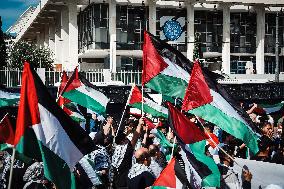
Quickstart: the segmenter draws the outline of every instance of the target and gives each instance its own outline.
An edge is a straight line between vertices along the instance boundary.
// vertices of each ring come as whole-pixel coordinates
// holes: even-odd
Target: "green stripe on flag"
[[[12,145],[6,143],[2,143],[1,145],[0,143],[0,151],[6,150],[13,147],[12,146]]]
[[[160,112],[153,108],[149,106],[145,103],[143,105],[143,111],[147,113],[152,115],[154,117],[161,117],[168,118],[168,115],[163,113],[164,112]],[[131,104],[131,106],[140,110],[142,110],[142,103],[133,103],[135,104]]]
[[[150,80],[146,85],[147,87],[152,89],[164,95],[170,96],[171,97],[175,97],[184,98],[185,93],[185,89],[186,89],[188,84],[187,81],[184,80],[179,78],[173,77],[167,75],[159,74]]]
[[[104,115],[106,111],[106,107],[103,106],[98,102],[89,96],[82,93],[76,90],[70,90],[72,91],[64,92],[62,96],[76,103],[93,111],[94,111],[99,114],[103,114]]]
[[[227,115],[221,111],[217,108],[209,104],[205,104],[207,105],[201,106],[199,107],[189,111],[191,113],[195,115],[200,117],[205,120],[215,124],[223,130],[239,139],[240,139],[249,147],[251,151],[255,154],[258,152],[258,137],[242,122],[234,118]]]
[[[191,144],[189,144],[189,146],[197,160],[198,160],[201,162],[202,162],[208,166],[208,167],[212,172],[212,174],[206,177],[202,180],[202,186],[205,187],[220,187],[220,173],[218,168],[216,164],[212,158],[208,156],[205,155],[205,150],[206,140],[205,140]]]
[[[151,186],[151,189],[170,189],[170,188],[162,186]]]
[[[42,158],[44,166],[44,174],[47,179],[51,181],[55,184],[57,189],[76,189],[76,185],[75,178],[74,174],[70,171],[70,169],[64,160],[63,160],[53,152],[46,147],[40,142],[42,141],[38,141],[38,144],[40,148],[42,154]]]

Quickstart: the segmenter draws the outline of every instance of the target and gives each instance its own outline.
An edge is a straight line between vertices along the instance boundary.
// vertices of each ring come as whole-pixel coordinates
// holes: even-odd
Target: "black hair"
[[[137,159],[136,157],[136,162],[141,164],[141,163],[145,162],[143,161],[149,157],[149,153],[145,152],[143,152]]]
[[[232,155],[230,156],[234,155],[234,151],[231,146],[227,145],[225,145],[221,148],[227,153],[225,153],[221,150],[218,151],[219,157],[221,162],[223,162],[225,158],[226,156],[227,158],[227,154]]]
[[[260,139],[258,143],[259,151],[260,152],[264,152],[268,149],[267,148],[272,146],[273,144],[272,140],[267,136],[263,135]]]
[[[156,145],[150,145],[154,147],[151,149],[149,149],[149,153],[151,157],[154,157],[159,150],[158,146]]]
[[[124,139],[125,141],[126,135],[122,130],[118,130],[117,132],[117,136],[115,138],[115,143],[117,144],[121,144],[122,141],[123,143]]]

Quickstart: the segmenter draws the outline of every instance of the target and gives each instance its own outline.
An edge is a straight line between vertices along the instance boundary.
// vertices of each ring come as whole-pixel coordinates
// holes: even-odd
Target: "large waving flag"
[[[16,93],[7,92],[7,91],[0,89],[0,109],[1,107],[10,106],[17,106],[20,98],[20,94]]]
[[[202,181],[201,185],[204,187],[219,187],[220,185],[220,174],[218,170],[218,168],[213,159],[205,155],[205,151],[206,139],[208,139],[207,135],[203,132],[193,123],[184,115],[170,103],[167,103],[169,111],[169,124],[170,126],[173,130],[178,140],[181,145],[189,145],[192,153],[198,161],[202,162],[204,166],[206,166],[210,169],[211,173],[212,174],[208,175],[202,179]],[[197,145],[199,150],[195,150]]]
[[[101,114],[105,114],[106,110],[107,103],[109,102],[109,99],[93,85],[88,81],[81,75],[79,74],[77,66],[72,75],[61,93],[61,96],[65,97],[71,101],[76,103],[97,113],[103,115]]]
[[[150,34],[145,32],[144,36],[143,59],[143,67],[142,84],[164,95],[165,95],[177,98],[184,98],[186,89],[190,78],[189,74],[192,70],[192,63],[181,53],[169,45]],[[195,108],[189,111],[191,113],[196,115],[209,122],[213,123],[232,135],[244,141],[244,142],[254,154],[258,152],[258,144],[257,142],[258,138],[257,134],[259,130],[252,122],[244,110],[242,110],[238,104],[230,97],[223,87],[218,84],[216,80],[217,75],[204,69],[203,72],[205,80],[210,90],[210,94],[213,98],[213,101],[209,103]]]
[[[94,150],[94,145],[91,139],[85,131],[80,127],[59,107],[51,96],[35,71],[31,69],[29,64],[25,63],[23,71],[22,80],[21,94],[17,120],[14,144],[16,145],[16,150],[28,157],[43,161],[44,165],[44,174],[46,178],[54,183],[58,189],[71,189],[75,188],[75,179],[72,172],[77,162],[85,155]]]
[[[167,118],[168,116],[168,110],[164,107],[155,102],[150,99],[146,97],[144,97],[143,100],[143,111],[153,116],[154,117],[162,117]],[[138,87],[136,86],[135,86],[132,91],[132,94],[129,103],[129,105],[140,110],[142,110],[142,94]]]
[[[11,148],[14,144],[14,130],[12,124],[8,115],[7,113],[2,119],[0,122],[0,151],[4,150],[8,148]]]

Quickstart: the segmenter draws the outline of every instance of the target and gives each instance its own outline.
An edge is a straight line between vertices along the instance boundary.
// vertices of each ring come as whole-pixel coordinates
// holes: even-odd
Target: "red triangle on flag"
[[[136,86],[134,86],[134,89],[133,87],[131,97],[129,103],[129,104],[142,103],[142,94],[138,87]]]
[[[204,77],[200,66],[198,61],[197,60],[194,64],[189,82],[186,91],[185,96],[183,101],[182,110],[187,111],[198,107],[209,103],[213,101],[213,98],[210,93],[210,90]]]
[[[5,143],[13,145],[14,143],[14,131],[8,115],[7,113],[1,121],[0,124],[0,143]]]
[[[144,116],[144,121],[146,125],[147,125],[149,130],[155,129],[156,127],[156,126],[149,118],[145,117]]]
[[[174,168],[176,160],[174,159],[176,158],[172,158],[168,165],[165,168],[161,173],[159,177],[156,180],[153,185],[154,186],[159,186],[172,188],[176,188],[176,177]]]
[[[143,56],[143,64],[142,81],[142,85],[144,85],[147,83],[154,77],[164,70],[168,65],[163,59],[158,52],[154,46],[150,36],[149,37],[149,33],[145,31],[144,34]]]
[[[79,75],[78,67],[76,67],[72,75],[68,81],[66,85],[62,91],[61,92],[62,95],[64,92],[67,92],[75,89],[81,86],[82,84],[80,80]]]
[[[58,91],[58,95],[59,97],[57,101],[58,105],[61,107],[65,104],[72,102],[68,99],[67,99],[60,95],[62,92],[64,88],[67,83],[69,78],[68,77],[66,72],[64,70],[62,73],[60,87],[59,85]]]
[[[205,135],[205,133],[200,130],[195,123],[192,122],[184,115],[170,103],[168,101],[167,106],[168,104],[169,114],[169,118],[168,118],[170,125],[173,129],[177,136],[186,144],[191,144],[196,142],[201,141],[208,138],[209,137]]]
[[[20,100],[19,104],[17,120],[16,127],[14,144],[17,145],[20,140],[20,139],[24,134],[25,130],[30,126],[41,123],[40,122],[40,115],[38,107],[38,97],[36,88],[32,71],[29,63],[25,62],[23,71],[22,76],[22,83],[20,95]]]

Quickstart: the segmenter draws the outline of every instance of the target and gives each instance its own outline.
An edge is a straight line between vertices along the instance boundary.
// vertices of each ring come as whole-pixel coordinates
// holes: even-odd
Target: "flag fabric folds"
[[[8,115],[7,113],[2,119],[0,123],[0,151],[4,150],[13,146],[14,144],[14,130],[12,124]]]
[[[63,71],[62,74],[61,81],[60,85],[58,89],[58,98],[57,102],[60,107],[75,121],[79,123],[84,122],[86,121],[83,115],[80,111],[77,104],[73,102],[72,102],[68,99],[64,98],[61,94],[64,88],[67,83],[69,78],[68,77],[65,71]]]
[[[169,114],[169,118],[168,120],[169,124],[175,133],[177,137],[179,137],[181,141],[185,144],[190,144],[204,140],[205,140],[208,138],[205,134],[205,133],[200,130],[195,123],[192,122],[184,115],[170,103],[168,101],[167,105],[170,113]]]
[[[169,102],[167,103],[169,111],[169,117],[168,121],[170,126],[173,130],[177,138],[180,145],[183,146],[187,145],[187,149],[185,146],[184,149],[185,153],[192,153],[197,161],[205,167],[209,168],[211,173],[205,177],[202,178],[202,182],[200,184],[204,187],[220,187],[220,174],[218,168],[213,159],[205,155],[205,150],[206,140],[209,137],[203,132],[192,122]],[[192,149],[199,149],[193,151]]]
[[[151,34],[145,32],[144,36],[143,59],[143,65],[142,84],[164,95],[183,99],[185,95],[186,90],[192,69],[192,63],[181,53],[166,43],[155,37]],[[210,91],[213,101],[207,104],[189,110],[189,112],[203,119],[216,125],[225,131],[239,139],[241,139],[250,149],[254,153],[258,153],[258,136],[259,130],[252,122],[246,113],[216,81],[218,75],[203,68],[203,74]]]
[[[61,96],[70,100],[71,101],[76,103],[97,113],[103,115],[105,114],[106,110],[107,103],[109,102],[109,99],[93,85],[87,80],[83,77],[83,75],[78,72],[78,68],[75,68],[75,69],[72,75],[61,93]]]
[[[25,62],[23,71],[20,103],[18,112],[14,143],[17,151],[28,157],[43,161],[44,167],[44,174],[46,178],[54,183],[58,189],[68,189],[75,188],[75,179],[72,172],[75,165],[84,155],[89,153],[95,149],[94,145],[91,139],[86,132],[73,121],[56,103],[50,95],[39,77],[29,64]]]
[[[143,111],[153,116],[154,117],[162,117],[167,118],[168,116],[168,110],[164,107],[155,102],[149,98],[148,98],[144,96],[143,101]],[[140,90],[137,86],[135,86],[132,92],[131,99],[130,97],[129,105],[140,110],[142,110],[142,94]]]
[[[213,100],[212,96],[211,96],[209,87],[208,86],[202,73],[202,70],[200,66],[198,61],[195,61],[191,74],[191,76],[186,91],[185,96],[183,101],[182,110],[187,111],[212,102]]]

